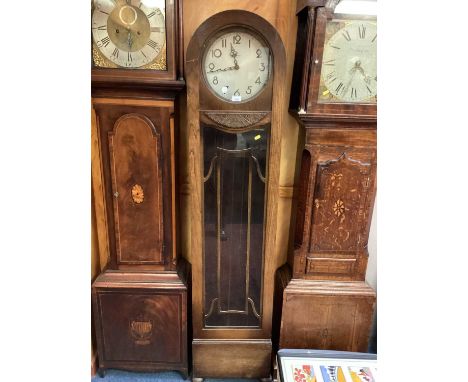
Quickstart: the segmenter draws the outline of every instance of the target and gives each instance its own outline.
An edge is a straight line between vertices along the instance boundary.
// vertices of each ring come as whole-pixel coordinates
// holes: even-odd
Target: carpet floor
[[[93,376],[90,382],[160,382],[169,382],[184,381],[181,375],[177,372],[164,372],[152,373],[132,372],[110,369],[106,371],[105,375],[102,379],[97,375]],[[255,381],[249,379],[206,379],[205,382],[248,382]],[[188,378],[187,382],[190,382]]]

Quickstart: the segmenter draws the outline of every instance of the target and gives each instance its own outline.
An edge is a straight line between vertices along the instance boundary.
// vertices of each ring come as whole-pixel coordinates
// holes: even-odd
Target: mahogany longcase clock
[[[283,115],[280,104],[285,67],[284,47],[276,30],[260,16],[245,11],[233,10],[216,14],[205,21],[195,32],[188,46],[186,61],[189,143],[192,283],[193,348],[193,378],[224,377],[266,378],[270,376],[272,308],[274,275],[278,263],[274,257],[280,150],[280,139]]]
[[[298,31],[290,108],[290,112],[299,122],[305,134],[300,175],[294,242],[295,248],[286,265],[277,274],[277,297],[279,302],[276,343],[281,348],[314,348],[335,350],[366,351],[376,294],[365,282],[368,255],[367,244],[376,188],[376,112],[377,90],[376,57],[377,29],[375,16],[341,13],[336,7],[339,1],[298,1]]]
[[[93,310],[100,371],[110,368],[134,370],[178,370],[186,377],[188,373],[187,354],[187,291],[183,261],[177,257],[175,152],[177,119],[175,112],[175,97],[184,86],[181,50],[181,9],[177,0],[133,0],[129,1],[93,0],[92,5],[91,28],[92,102],[98,152],[94,154],[102,173],[102,188],[95,197],[102,196],[109,252],[109,261],[104,272],[93,282]]]

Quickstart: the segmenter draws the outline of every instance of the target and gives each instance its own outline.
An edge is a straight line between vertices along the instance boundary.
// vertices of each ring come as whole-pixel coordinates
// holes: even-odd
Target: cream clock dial
[[[215,38],[206,49],[203,59],[202,67],[208,87],[219,97],[230,102],[241,102],[249,100],[256,96],[264,89],[270,78],[271,66],[271,57],[270,50],[266,44],[260,38],[246,30],[237,28],[229,30]]]
[[[377,91],[377,68],[376,61],[377,39],[377,30],[375,22],[359,20],[361,21],[346,21],[325,43],[322,60],[321,75],[321,86],[319,90],[319,102],[330,101],[334,102],[355,103],[375,102]]]
[[[140,68],[154,61],[164,49],[166,40],[165,21],[165,0],[150,0],[144,1],[134,0],[130,1],[116,0],[94,0],[92,16],[92,34],[94,44],[103,56],[118,67],[129,68]]]

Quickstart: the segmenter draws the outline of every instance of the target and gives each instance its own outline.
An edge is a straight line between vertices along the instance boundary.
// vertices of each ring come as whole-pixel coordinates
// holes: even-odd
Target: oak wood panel
[[[375,293],[365,282],[336,282],[292,280],[284,291],[279,348],[322,349],[367,352],[368,340],[372,322],[372,316],[375,304]]]
[[[91,162],[92,176],[91,180],[92,190],[92,201],[95,214],[95,218],[92,222],[97,236],[97,246],[98,252],[93,252],[92,256],[98,256],[100,269],[104,269],[108,262],[109,258],[109,245],[107,221],[106,204],[104,195],[104,191],[102,169],[102,163],[100,151],[100,146],[98,128],[98,122],[96,116],[95,110],[91,107]]]
[[[270,374],[270,366],[272,345],[270,340],[194,340],[192,345],[193,357],[193,378],[200,376],[211,378],[233,378],[237,377],[241,374],[243,378],[267,378]]]
[[[351,280],[364,280],[368,258],[367,245],[376,187],[376,133],[371,130],[340,130],[336,129],[307,129],[303,159],[295,237],[296,246],[292,267],[296,278]]]

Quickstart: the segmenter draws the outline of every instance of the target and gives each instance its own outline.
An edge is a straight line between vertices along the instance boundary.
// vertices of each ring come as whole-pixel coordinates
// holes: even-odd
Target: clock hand
[[[213,73],[223,71],[233,70],[237,70],[238,68],[239,67],[232,66],[230,67],[229,67],[222,69],[221,68],[216,70],[206,72],[209,73]]]
[[[129,28],[128,33],[127,42],[129,49],[131,48],[133,41],[131,34],[131,32]]]
[[[344,88],[344,91],[347,92],[354,78],[356,71],[356,67],[354,67],[349,71],[352,72],[351,76],[348,82]]]
[[[361,62],[360,61],[356,61],[354,69],[356,70],[360,70],[359,71],[361,74],[365,83],[368,84],[372,83],[371,82],[371,77],[367,75],[366,74],[364,70],[361,66]]]
[[[235,70],[238,70],[239,68],[238,61],[237,63],[236,56],[238,55],[237,51],[233,48],[232,42],[230,45],[231,46],[231,50],[230,54],[232,58],[233,56],[235,66],[234,67]]]

